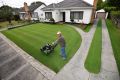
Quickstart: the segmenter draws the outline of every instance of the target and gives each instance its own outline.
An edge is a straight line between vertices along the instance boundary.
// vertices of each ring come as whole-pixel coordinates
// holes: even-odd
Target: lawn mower
[[[40,48],[40,51],[45,54],[49,54],[52,53],[57,45],[57,42],[56,41],[51,44],[47,44]]]

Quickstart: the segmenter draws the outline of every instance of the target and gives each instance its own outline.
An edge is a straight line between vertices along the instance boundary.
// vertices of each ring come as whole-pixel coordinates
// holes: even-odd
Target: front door
[[[65,22],[65,12],[63,12],[63,22]]]

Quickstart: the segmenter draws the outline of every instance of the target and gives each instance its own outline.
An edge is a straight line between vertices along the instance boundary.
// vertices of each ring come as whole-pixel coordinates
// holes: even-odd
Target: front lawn
[[[85,29],[84,30],[85,32],[89,32],[90,30],[93,25],[91,24],[87,24]]]
[[[80,46],[81,42],[81,38],[78,32],[74,31],[76,30],[66,25],[60,24],[53,24],[55,25],[51,24],[39,23],[38,24],[34,24],[18,28],[10,30],[4,31],[2,32],[3,34],[14,42],[25,51],[35,58],[36,59],[53,70],[56,72],[57,72],[72,58]],[[65,61],[63,60],[59,54],[60,54],[60,46],[58,46],[56,47],[54,52],[53,53],[49,55],[44,55],[46,54],[41,53],[39,49],[47,43],[51,43],[56,40],[57,37],[56,36],[57,31],[61,31],[63,34],[66,40],[67,44],[66,52],[67,54],[67,60]]]
[[[85,68],[90,72],[95,73],[99,73],[100,72],[101,64],[101,58],[102,44],[102,24],[101,20],[99,20],[97,26],[97,28],[92,41],[88,54],[88,55],[85,62]]]
[[[106,20],[107,27],[109,32],[112,45],[114,53],[114,54],[117,64],[119,71],[120,73],[120,29],[118,29],[114,23],[110,20]]]

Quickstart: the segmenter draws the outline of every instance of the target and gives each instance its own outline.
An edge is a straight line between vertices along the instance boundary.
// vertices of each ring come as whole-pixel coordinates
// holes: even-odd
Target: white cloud
[[[12,7],[22,7],[24,2],[27,2],[29,6],[30,4],[31,3],[35,1],[39,1],[43,2],[48,5],[52,3],[57,3],[62,1],[64,0],[6,0],[0,0],[0,6],[4,5],[2,4],[2,1],[3,1],[4,4],[7,5],[11,6]],[[90,3],[91,5],[93,2],[93,0],[83,0]]]

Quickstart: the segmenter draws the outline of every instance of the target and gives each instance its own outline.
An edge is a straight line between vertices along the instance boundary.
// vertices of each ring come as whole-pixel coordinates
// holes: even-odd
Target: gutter
[[[69,8],[52,8],[42,9],[43,11],[48,10],[57,10],[60,9],[58,10],[69,9],[93,9],[95,7],[71,7]]]

